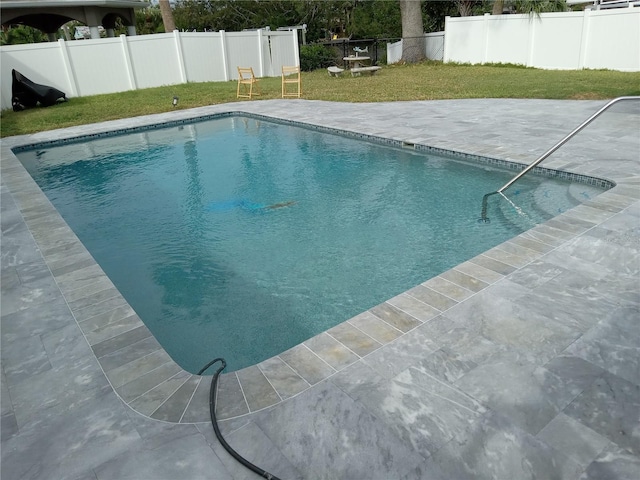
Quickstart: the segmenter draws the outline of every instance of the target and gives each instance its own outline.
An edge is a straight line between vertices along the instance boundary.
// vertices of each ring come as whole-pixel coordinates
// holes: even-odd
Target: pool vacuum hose
[[[227,451],[229,453],[239,462],[246,467],[264,478],[271,480],[280,480],[279,478],[251,463],[235,451],[226,441],[223,437],[218,426],[215,411],[215,399],[218,380],[220,374],[226,366],[226,361],[222,358],[216,358],[203,367],[198,373],[198,375],[202,375],[210,366],[217,362],[221,362],[221,365],[214,374],[211,383],[209,399],[210,415],[213,428],[216,436],[218,440]]]

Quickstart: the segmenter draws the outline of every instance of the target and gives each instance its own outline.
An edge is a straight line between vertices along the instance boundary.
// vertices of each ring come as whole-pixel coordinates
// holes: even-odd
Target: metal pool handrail
[[[482,209],[480,221],[485,223],[489,220],[486,216],[487,205],[488,197],[496,194],[500,194],[512,185],[527,173],[552,154],[574,136],[588,125],[611,106],[621,101],[634,100],[640,100],[640,96],[624,96],[613,99],[601,108],[557,143],[508,182],[498,190],[484,195],[482,202]]]

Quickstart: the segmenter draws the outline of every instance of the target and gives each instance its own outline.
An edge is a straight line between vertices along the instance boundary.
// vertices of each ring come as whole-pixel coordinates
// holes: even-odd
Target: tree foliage
[[[330,9],[333,4],[342,2],[321,2],[305,0],[181,0],[174,8],[174,17],[178,30],[216,30],[237,31],[267,27],[274,29],[285,26],[292,26],[305,24],[319,31],[318,24],[322,24],[321,13]]]
[[[300,66],[303,71],[310,71],[328,67],[334,64],[334,54],[331,49],[320,44],[316,44],[314,45],[304,45],[300,46]]]
[[[160,33],[164,32],[164,27],[160,9],[156,6],[136,11],[136,33],[142,35],[147,34]]]
[[[424,30],[426,33],[442,31],[444,30],[446,16],[455,16],[459,15],[459,11],[455,1],[424,1],[422,4]]]
[[[48,38],[46,34],[39,30],[25,25],[16,25],[4,30],[4,28],[0,36],[0,45],[12,45],[47,42]]]
[[[400,0],[176,0],[172,10],[175,26],[179,30],[216,31],[220,30],[235,31],[268,27],[273,30],[286,26],[307,25],[306,40],[311,43],[330,39],[334,37],[355,39],[374,38],[399,38],[403,37]],[[566,0],[415,0],[420,6],[423,32],[444,31],[445,16],[480,15],[487,12],[492,12],[495,5],[501,3],[504,10],[513,13],[523,13],[538,14],[542,12],[567,10]],[[165,32],[160,7],[156,5],[136,11],[136,30],[139,35]],[[22,25],[15,25],[3,30],[1,40],[3,45],[47,41],[47,36],[38,30]],[[115,27],[118,34],[127,32],[119,21]]]
[[[476,0],[456,0],[455,3],[458,10],[460,16],[471,16],[478,12],[482,12],[482,8],[483,2]]]
[[[180,30],[214,30],[239,31],[246,29],[269,27],[273,30],[279,27],[307,24],[306,38],[310,43],[334,38],[401,38],[402,32],[399,2],[392,0],[179,0],[173,10],[176,27]],[[425,31],[433,31],[434,26],[443,28],[445,15],[451,14],[451,7],[456,2],[450,1],[428,1],[421,4],[424,5]]]
[[[539,14],[545,12],[559,12],[568,10],[566,0],[515,0],[512,2],[517,13],[532,13]]]
[[[400,38],[402,34],[399,2],[395,1],[382,0],[360,1],[353,12],[353,23],[349,33],[356,38],[372,38],[376,37],[391,38]]]
[[[504,11],[521,14],[538,14],[546,12],[560,12],[570,10],[565,0],[498,0],[493,3],[491,12],[494,14],[500,14]]]

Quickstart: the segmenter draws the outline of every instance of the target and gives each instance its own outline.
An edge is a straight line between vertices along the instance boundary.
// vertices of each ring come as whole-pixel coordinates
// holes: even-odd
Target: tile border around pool
[[[592,228],[593,209],[603,217],[613,216],[635,200],[629,196],[617,194],[614,187],[594,199],[578,206],[421,284],[278,355],[253,366],[221,376],[218,393],[221,407],[217,413],[219,419],[231,419],[268,408],[297,395],[389,343],[393,342],[456,305]],[[50,271],[109,382],[125,403],[144,416],[168,422],[196,423],[209,421],[208,401],[209,377],[199,377],[184,371],[174,363],[124,299],[9,149],[43,143],[37,140],[26,143],[33,135],[2,140],[2,180],[15,199],[27,227],[33,236]],[[592,177],[549,169],[542,169],[575,181],[587,181]],[[228,116],[236,113],[294,124],[302,123],[233,110],[213,116]],[[452,153],[446,150],[412,142],[415,149]],[[351,131],[353,137],[367,140],[382,138]],[[496,163],[514,165],[514,169],[523,169],[523,164],[494,159]],[[459,151],[462,158],[487,158]],[[190,117],[177,122],[190,123],[201,118]],[[385,143],[402,146],[396,139]],[[596,182],[612,182],[594,177]],[[97,133],[89,136],[94,138],[105,133]],[[154,128],[151,124],[139,128]],[[129,129],[114,130],[123,133]]]
[[[478,163],[496,166],[517,171],[523,170],[527,165],[522,163],[455,150],[447,149],[416,143],[409,143],[404,141],[308,123],[298,120],[290,120],[236,110],[217,113],[177,120],[172,120],[158,123],[127,128],[119,128],[98,133],[84,134],[62,139],[30,143],[19,145],[13,148],[14,152],[19,152],[31,149],[78,143],[96,139],[143,132],[163,128],[167,128],[223,118],[236,117],[243,117],[285,125],[295,126],[307,129],[402,149],[412,149],[423,153],[440,155],[473,163]],[[542,176],[561,179],[593,186],[600,188],[609,189],[615,186],[615,182],[602,178],[542,167],[534,167],[532,174]]]

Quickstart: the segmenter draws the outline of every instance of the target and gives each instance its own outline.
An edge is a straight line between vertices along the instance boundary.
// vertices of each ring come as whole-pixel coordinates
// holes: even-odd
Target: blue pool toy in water
[[[266,205],[252,202],[245,200],[241,200],[238,206],[244,210],[251,211],[261,210],[267,207]]]
[[[232,200],[218,202],[211,202],[204,208],[208,211],[213,212],[225,212],[233,210],[239,208],[250,211],[263,209],[267,206],[263,204],[254,203],[244,199],[236,199]]]
[[[240,200],[228,200],[230,201],[216,202],[212,202],[205,206],[205,210],[212,212],[223,212],[232,210],[238,207]]]
[[[233,200],[218,202],[211,202],[204,208],[208,211],[213,212],[225,212],[233,210],[237,208],[248,211],[260,211],[271,210],[291,206],[298,202],[290,201],[268,205],[249,201],[245,199],[235,199]]]

